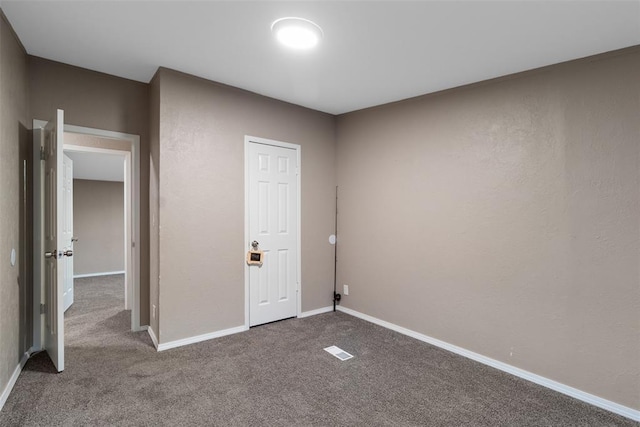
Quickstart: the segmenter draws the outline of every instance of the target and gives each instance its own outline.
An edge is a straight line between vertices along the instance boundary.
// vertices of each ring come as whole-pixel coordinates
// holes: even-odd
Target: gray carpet
[[[341,313],[329,313],[303,319],[293,319],[261,326],[246,332],[163,352],[156,353],[147,334],[129,332],[130,312],[123,310],[123,276],[75,280],[76,302],[66,314],[66,370],[60,374],[53,373],[52,363],[43,352],[30,359],[0,415],[0,426],[168,425],[335,426],[638,426],[634,422],[445,351]],[[343,363],[321,349],[336,344],[356,357]]]

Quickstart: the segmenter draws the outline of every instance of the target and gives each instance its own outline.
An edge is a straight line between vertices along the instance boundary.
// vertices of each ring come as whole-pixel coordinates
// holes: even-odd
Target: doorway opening
[[[68,140],[64,145],[65,155],[78,156],[109,156],[119,158],[122,162],[124,202],[124,240],[123,249],[125,284],[124,298],[125,308],[131,310],[131,331],[141,331],[147,328],[140,325],[140,250],[139,245],[140,233],[140,143],[138,135],[64,124],[64,133]],[[34,349],[43,349],[44,318],[41,314],[44,292],[43,267],[44,261],[42,239],[44,220],[42,213],[43,201],[43,172],[40,160],[40,148],[42,141],[42,130],[47,122],[39,120],[33,120],[34,152],[34,297],[33,302],[34,306],[33,333]]]
[[[131,152],[127,150],[93,147],[86,144],[97,143],[108,144],[108,140],[65,132],[65,141],[64,148],[65,160],[70,159],[72,163],[73,177],[73,203],[72,207],[73,237],[71,244],[75,255],[67,260],[73,262],[72,276],[69,284],[65,283],[65,299],[68,294],[73,295],[73,280],[80,278],[124,274],[124,308],[131,311],[133,300],[133,286],[131,262],[131,229],[130,188],[130,174]],[[65,300],[65,310],[69,306]],[[72,287],[68,292],[66,287]]]

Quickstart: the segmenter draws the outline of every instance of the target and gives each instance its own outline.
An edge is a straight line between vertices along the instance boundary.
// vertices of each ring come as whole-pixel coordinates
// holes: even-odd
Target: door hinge
[[[41,146],[40,149],[40,160],[46,160],[46,155],[44,147]]]
[[[135,248],[135,242],[132,241],[132,247]]]
[[[40,305],[40,314],[45,314],[46,312],[46,305],[42,303]]]

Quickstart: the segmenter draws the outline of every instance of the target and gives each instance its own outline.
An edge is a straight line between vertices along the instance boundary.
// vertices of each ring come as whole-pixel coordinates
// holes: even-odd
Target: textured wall
[[[140,135],[140,162],[140,255],[140,325],[146,325],[149,321],[149,169],[149,102],[148,85],[39,58],[30,56],[29,70],[30,76],[30,103],[32,118],[47,120],[57,108],[65,110],[65,123],[75,125]]]
[[[26,53],[0,9],[0,215],[0,394],[4,391],[12,374],[24,353],[30,347],[30,285],[26,277],[20,277],[20,272],[26,272],[24,256],[29,252],[24,247],[30,247],[26,241],[25,213],[23,186],[23,162],[28,152],[27,147],[29,143],[28,96],[28,63]],[[16,264],[11,267],[10,256],[12,248],[16,250]]]
[[[244,258],[247,248],[244,238],[244,136],[249,135],[300,144],[302,148],[301,172],[302,182],[302,309],[306,311],[330,305],[333,286],[333,248],[326,239],[334,231],[335,151],[334,117],[328,115],[169,70],[160,69],[160,167],[159,174],[160,266],[160,341],[165,342],[244,325]]]
[[[340,116],[337,123],[339,207],[338,283],[350,285],[350,295],[343,298],[343,305],[636,409],[640,409],[640,219],[640,48],[534,72]]]
[[[124,184],[120,182],[101,181],[74,179],[73,214],[74,237],[79,239],[74,245],[74,275],[124,271]]]

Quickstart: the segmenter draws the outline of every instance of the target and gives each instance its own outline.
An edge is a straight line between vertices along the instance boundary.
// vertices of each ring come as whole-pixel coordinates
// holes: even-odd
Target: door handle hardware
[[[45,252],[44,256],[48,259],[48,258],[52,258],[57,259],[57,250],[54,250],[50,252]]]
[[[63,252],[63,256],[72,257],[73,255],[73,250],[69,249],[68,249],[64,251]]]
[[[258,242],[254,240],[255,241],[252,241],[251,245],[253,249],[253,250],[257,250],[258,246],[259,246],[259,242]]]
[[[71,241],[73,242],[77,242],[78,240],[78,238],[72,237]]]

